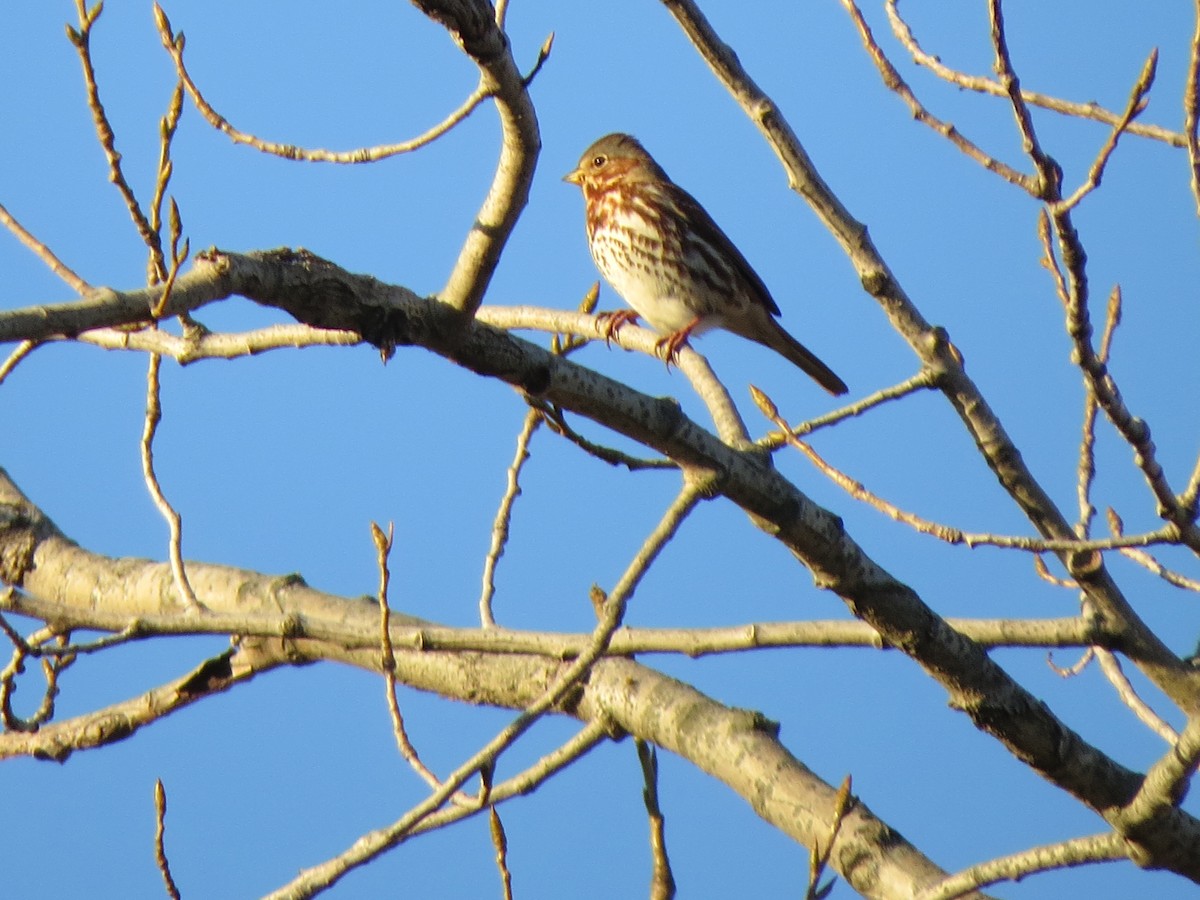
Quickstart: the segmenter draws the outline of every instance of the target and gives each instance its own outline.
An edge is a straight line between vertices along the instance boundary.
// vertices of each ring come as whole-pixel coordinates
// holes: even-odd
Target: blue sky
[[[372,348],[279,351],[250,360],[164,366],[164,420],[156,450],[165,491],[185,518],[185,556],[273,573],[300,572],[313,587],[350,597],[374,592],[377,580],[368,522],[396,522],[392,606],[448,625],[474,624],[481,569],[524,405],[516,394],[418,349],[402,349],[385,368]],[[399,815],[425,792],[396,754],[378,677],[328,665],[275,673],[63,766],[19,759],[0,767],[8,823],[0,857],[9,891],[104,897],[160,896],[151,853],[153,779],[162,778],[169,794],[168,849],[185,897],[258,896]],[[707,4],[714,25],[791,122],[824,177],[870,233],[926,318],[946,327],[1033,471],[1068,514],[1073,509],[1081,392],[1051,281],[1037,263],[1036,205],[917,124],[882,83],[836,3],[724,3]],[[917,364],[809,209],[790,191],[773,154],[658,4],[625,0],[600,5],[514,0],[508,22],[516,57],[531,66],[547,33],[556,32],[553,54],[533,86],[544,146],[529,203],[485,302],[572,308],[597,276],[587,252],[579,191],[559,180],[593,139],[614,129],[631,132],[705,205],[772,288],[787,326],[863,395],[913,375]],[[781,721],[786,746],[831,784],[852,773],[856,794],[945,869],[1100,830],[1103,824],[945,706],[945,694],[901,654],[859,650],[786,650],[709,659],[643,658],[726,703]],[[350,269],[431,294],[443,284],[494,170],[499,128],[489,107],[422,152],[358,167],[287,163],[232,144],[186,107],[175,148],[174,194],[193,249],[305,247]],[[404,3],[165,3],[198,84],[231,122],[270,140],[340,149],[402,140],[434,124],[473,89],[476,71],[441,30]],[[1152,425],[1162,464],[1180,489],[1196,456],[1196,215],[1182,151],[1128,137],[1078,218],[1098,298],[1119,281],[1126,301],[1112,368],[1130,405]],[[145,358],[64,344],[36,351],[0,389],[0,465],[77,542],[111,556],[165,557],[167,533],[142,484],[138,456]],[[21,2],[4,10],[0,51],[0,202],[91,283],[131,289],[143,283],[145,260],[94,139],[74,51],[62,34],[72,3]],[[583,631],[594,625],[587,587],[614,583],[678,487],[673,473],[618,473],[543,432],[537,437],[498,581],[497,619],[510,627]],[[518,897],[640,896],[650,875],[636,754],[628,741],[606,745],[538,793],[502,808]],[[728,502],[703,505],[636,594],[626,624],[689,626],[846,616],[844,608]],[[1026,87],[1120,109],[1149,49],[1160,48],[1159,80],[1145,119],[1178,129],[1190,20],[1165,4],[1071,4],[1009,4],[1010,47]],[[944,400],[929,394],[878,410],[814,441],[825,458],[902,507],[963,529],[1031,534]],[[1072,616],[1077,596],[1039,580],[1026,556],[936,545],[849,498],[796,455],[780,454],[778,466],[817,502],[836,512],[871,555],[949,617]],[[807,854],[687,763],[664,754],[660,790],[680,896],[797,896]],[[100,85],[131,183],[148,200],[172,71],[142,0],[112,0],[92,36]],[[416,841],[346,879],[329,897],[498,895],[483,819]],[[1005,650],[994,657],[1068,723],[1123,764],[1143,771],[1165,748],[1121,706],[1095,667],[1064,682],[1035,650]],[[61,717],[127,698],[184,672],[223,642],[183,638],[141,645],[79,662],[62,684]],[[699,341],[757,434],[766,431],[745,390],[753,381],[794,420],[831,410],[833,402],[768,350],[716,333]],[[404,691],[400,697],[416,744],[434,771],[449,772],[512,717]],[[1192,896],[1184,881],[1119,864],[1031,878],[993,893],[1010,898]],[[1000,100],[958,92],[905,65],[904,75],[935,112],[1005,160],[1027,170],[1009,111]],[[985,75],[991,64],[983,4],[906,8],[923,43],[950,65]],[[1195,601],[1120,558],[1110,564],[1138,611],[1178,653],[1192,652],[1200,627]],[[1155,526],[1153,506],[1125,447],[1102,426],[1096,501],[1118,508],[1131,531]],[[654,361],[594,345],[576,359],[707,418],[682,377]],[[15,241],[0,234],[0,308],[69,300],[71,292]],[[1041,136],[1076,185],[1106,134],[1104,127],[1036,113]],[[574,722],[548,720],[504,758],[513,773],[573,733]],[[245,330],[282,318],[237,299],[199,316],[212,329]],[[881,11],[867,9],[876,33],[902,65]],[[1135,683],[1176,726],[1181,719],[1134,673]],[[604,286],[601,307],[620,305]]]

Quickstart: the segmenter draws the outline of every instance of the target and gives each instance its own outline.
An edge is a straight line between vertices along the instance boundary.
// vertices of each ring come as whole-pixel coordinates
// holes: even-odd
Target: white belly
[[[650,265],[638,250],[632,250],[626,244],[597,235],[591,244],[592,254],[597,267],[615,291],[643,318],[655,329],[665,334],[677,332],[693,324],[697,317],[697,298],[690,296],[686,288],[675,279],[663,274],[660,267]],[[699,334],[718,324],[711,316],[705,316],[702,322],[692,330],[692,334]]]

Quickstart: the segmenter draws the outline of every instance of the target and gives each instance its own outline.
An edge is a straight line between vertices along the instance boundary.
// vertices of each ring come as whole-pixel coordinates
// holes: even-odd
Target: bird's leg
[[[596,315],[597,324],[601,331],[607,347],[611,345],[611,341],[616,335],[620,328],[627,324],[636,323],[639,317],[636,311],[628,308],[609,312],[603,312]]]
[[[688,345],[689,338],[692,333],[701,323],[703,317],[697,316],[683,328],[665,336],[656,341],[656,347],[663,351],[668,369],[674,363],[678,363],[678,355],[682,348]]]

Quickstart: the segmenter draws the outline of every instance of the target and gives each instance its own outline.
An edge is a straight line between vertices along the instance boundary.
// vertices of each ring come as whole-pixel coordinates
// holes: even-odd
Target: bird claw
[[[624,309],[608,312],[603,312],[596,315],[597,323],[607,346],[611,347],[611,342],[616,336],[621,327],[627,324],[636,323],[639,317],[635,311],[628,309]]]
[[[699,316],[683,328],[665,336],[656,341],[656,348],[663,354],[668,370],[673,364],[678,365],[679,355],[683,348],[689,346],[689,338],[693,331],[702,320]]]
[[[668,335],[656,341],[656,348],[664,358],[667,368],[670,369],[673,364],[678,365],[678,360],[681,350],[688,345],[689,331],[685,329]]]

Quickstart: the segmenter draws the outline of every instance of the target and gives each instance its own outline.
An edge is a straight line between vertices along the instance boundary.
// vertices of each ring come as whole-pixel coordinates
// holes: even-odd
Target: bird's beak
[[[577,167],[563,177],[563,181],[572,183],[578,185],[582,185],[583,175],[582,169]]]

